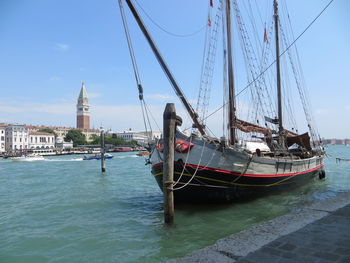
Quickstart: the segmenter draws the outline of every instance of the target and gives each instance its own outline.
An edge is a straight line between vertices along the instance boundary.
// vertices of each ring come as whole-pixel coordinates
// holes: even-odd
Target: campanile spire
[[[82,84],[80,92],[77,103],[77,128],[82,129],[90,129],[90,114],[89,110],[90,106],[88,100],[88,95],[86,90],[84,81],[82,81]]]

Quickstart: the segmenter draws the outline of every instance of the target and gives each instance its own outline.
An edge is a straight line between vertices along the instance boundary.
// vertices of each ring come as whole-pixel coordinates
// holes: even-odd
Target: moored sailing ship
[[[140,17],[131,0],[125,0],[150,45],[156,57],[179,98],[190,116],[193,124],[193,131],[188,136],[177,128],[175,142],[174,173],[174,193],[176,201],[232,201],[250,198],[283,190],[303,184],[317,176],[324,179],[325,173],[323,167],[324,152],[320,144],[320,138],[316,130],[307,102],[305,90],[300,87],[300,81],[296,80],[296,84],[305,114],[309,132],[299,134],[295,124],[289,129],[285,129],[284,111],[288,111],[283,103],[288,100],[283,96],[284,86],[281,78],[280,45],[280,23],[277,0],[273,0],[273,12],[271,28],[274,28],[274,35],[275,61],[265,69],[261,67],[264,63],[257,65],[251,57],[254,52],[245,27],[239,7],[238,0],[226,0],[218,1],[218,9],[214,23],[209,23],[209,42],[206,46],[203,67],[201,87],[196,110],[189,103],[164,60]],[[211,83],[212,79],[214,54],[216,46],[218,26],[222,18],[224,46],[224,102],[222,108],[225,122],[223,135],[220,139],[209,135],[209,129],[205,124],[207,109],[208,87]],[[250,114],[243,114],[249,121],[238,116],[236,99],[237,95],[234,78],[231,26],[231,11],[234,10],[237,27],[239,29],[242,48],[246,57],[249,84],[243,90],[250,88],[253,104]],[[163,145],[161,139],[153,146],[149,162],[152,166],[152,172],[161,189],[163,188]],[[140,94],[140,100],[143,101],[142,86],[138,76],[135,58],[127,28],[121,0],[119,1],[131,55],[134,65],[136,79]],[[265,73],[275,64],[275,85],[267,85]],[[262,62],[266,61],[266,50],[271,47],[271,41],[265,28],[264,37],[265,48]],[[277,104],[274,110],[270,98],[268,86],[274,86]],[[293,74],[298,75],[295,64],[291,62]],[[292,62],[291,53],[287,52],[289,58]],[[283,33],[282,37],[286,43],[286,37]],[[285,44],[287,48],[284,53],[291,47]],[[214,1],[210,1],[211,8]]]

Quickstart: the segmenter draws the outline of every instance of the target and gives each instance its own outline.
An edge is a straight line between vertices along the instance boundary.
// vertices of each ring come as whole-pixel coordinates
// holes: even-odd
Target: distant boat
[[[11,157],[11,160],[14,161],[28,161],[26,162],[35,161],[40,161],[45,160],[43,156],[37,155],[24,155],[16,157]]]
[[[131,147],[117,147],[113,149],[112,148],[112,152],[128,152],[133,151],[133,148]]]
[[[150,154],[150,152],[146,151],[141,151],[136,154],[138,156],[149,156]]]
[[[83,160],[101,160],[101,154],[94,154],[96,155],[89,156],[85,156],[84,155]],[[105,154],[105,159],[112,159],[113,157],[113,155],[107,154]]]

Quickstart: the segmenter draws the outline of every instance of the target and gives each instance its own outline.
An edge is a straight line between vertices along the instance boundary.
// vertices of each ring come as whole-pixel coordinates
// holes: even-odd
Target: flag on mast
[[[210,28],[211,24],[210,13],[209,15],[208,13],[208,25]]]
[[[264,41],[265,43],[269,43],[267,31],[265,26],[264,33]]]

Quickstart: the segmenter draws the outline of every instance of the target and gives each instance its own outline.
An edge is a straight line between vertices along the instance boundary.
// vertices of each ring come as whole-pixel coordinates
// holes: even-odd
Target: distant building
[[[144,134],[146,136],[152,140],[154,141],[160,139],[162,136],[162,131],[141,131],[140,133]]]
[[[6,124],[0,124],[0,153],[6,152],[5,151],[5,130]]]
[[[90,129],[90,115],[89,110],[90,106],[88,100],[88,96],[85,87],[84,81],[83,80],[82,85],[78,99],[77,106],[77,128],[80,129]]]
[[[29,145],[28,138],[28,128],[25,127],[27,126],[21,125],[10,125],[5,127],[5,149],[7,152],[11,152],[27,150]]]
[[[61,150],[65,150],[72,149],[73,147],[73,141],[68,142],[64,141],[65,140],[61,137],[57,137],[56,139],[56,143],[55,145],[57,149]]]
[[[53,149],[55,146],[55,138],[54,134],[45,132],[33,131],[29,131],[29,149]]]
[[[149,139],[154,140],[160,139],[162,132],[158,131],[137,131],[127,130],[129,131],[118,132],[113,134],[113,136],[120,137],[122,137],[126,142],[135,141],[139,144],[147,144],[149,140]]]
[[[69,127],[65,127],[47,126],[25,126],[28,127],[29,131],[38,131],[44,129],[52,129],[55,133],[57,138],[64,138],[67,134],[69,130],[79,130],[85,135],[86,139],[88,142],[92,141],[93,137],[93,135],[98,135],[99,137],[100,131],[101,130],[95,129],[81,129]]]

